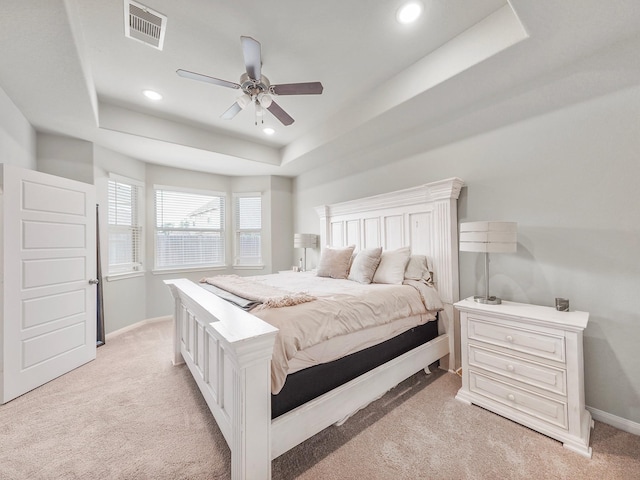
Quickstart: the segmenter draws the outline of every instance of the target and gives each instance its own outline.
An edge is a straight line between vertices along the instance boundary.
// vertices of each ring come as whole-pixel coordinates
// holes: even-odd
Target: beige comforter
[[[289,273],[251,277],[255,281],[263,285],[268,285],[283,292],[296,293],[303,292],[318,298],[316,300],[282,308],[255,309],[250,312],[279,329],[275,344],[271,367],[271,385],[272,393],[276,394],[283,388],[288,370],[288,363],[299,351],[334,337],[383,324],[405,317],[423,315],[430,321],[433,317],[432,313],[442,308],[442,304],[434,289],[423,284],[418,286],[377,284],[363,285],[352,281],[318,277],[310,271],[302,273]]]

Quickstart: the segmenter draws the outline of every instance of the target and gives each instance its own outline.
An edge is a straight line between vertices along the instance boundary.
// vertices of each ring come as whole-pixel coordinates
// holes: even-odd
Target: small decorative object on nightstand
[[[478,304],[471,298],[456,303],[455,308],[460,311],[462,371],[462,386],[455,398],[466,403],[480,406],[562,442],[566,448],[590,458],[593,450],[589,447],[590,429],[594,426],[590,413],[585,409],[583,365],[583,331],[587,324],[589,314],[585,312],[560,312],[553,308],[504,301],[501,305]]]

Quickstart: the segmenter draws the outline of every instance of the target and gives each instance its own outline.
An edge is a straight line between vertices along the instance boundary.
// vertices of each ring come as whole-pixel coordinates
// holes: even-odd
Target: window
[[[235,246],[236,252],[234,265],[238,266],[249,265],[254,266],[258,266],[262,264],[261,230],[262,222],[262,205],[260,193],[253,193],[249,194],[235,194],[235,223],[236,237]]]
[[[110,275],[136,272],[142,270],[142,254],[141,250],[142,238],[142,230],[140,218],[140,184],[134,180],[112,178],[108,182],[108,271]]]
[[[177,190],[163,187],[155,187],[156,212],[155,267],[159,269],[168,268],[225,266],[225,196],[221,194]]]

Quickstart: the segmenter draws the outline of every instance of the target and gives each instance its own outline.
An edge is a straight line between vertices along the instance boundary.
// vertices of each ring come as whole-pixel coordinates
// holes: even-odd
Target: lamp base
[[[474,301],[478,303],[493,305],[497,305],[502,303],[502,301],[500,298],[493,296],[480,296],[476,295],[475,297],[474,295]]]

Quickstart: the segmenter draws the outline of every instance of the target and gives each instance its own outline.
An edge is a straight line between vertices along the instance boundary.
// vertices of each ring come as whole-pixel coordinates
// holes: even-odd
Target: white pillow
[[[346,279],[349,273],[349,268],[353,251],[355,248],[355,244],[348,247],[340,248],[325,247],[322,251],[317,271],[317,276],[324,277],[329,277],[339,279]]]
[[[358,253],[352,263],[349,274],[348,279],[364,284],[370,284],[380,261],[382,250],[381,246],[376,248],[366,249],[359,252]]]
[[[402,284],[404,280],[405,269],[410,256],[410,247],[403,247],[396,250],[382,252],[380,263],[373,278],[373,283],[396,284]]]
[[[404,275],[405,279],[420,281],[421,280],[425,280],[428,284],[431,280],[431,274],[428,265],[427,257],[424,255],[411,255],[408,261]]]

